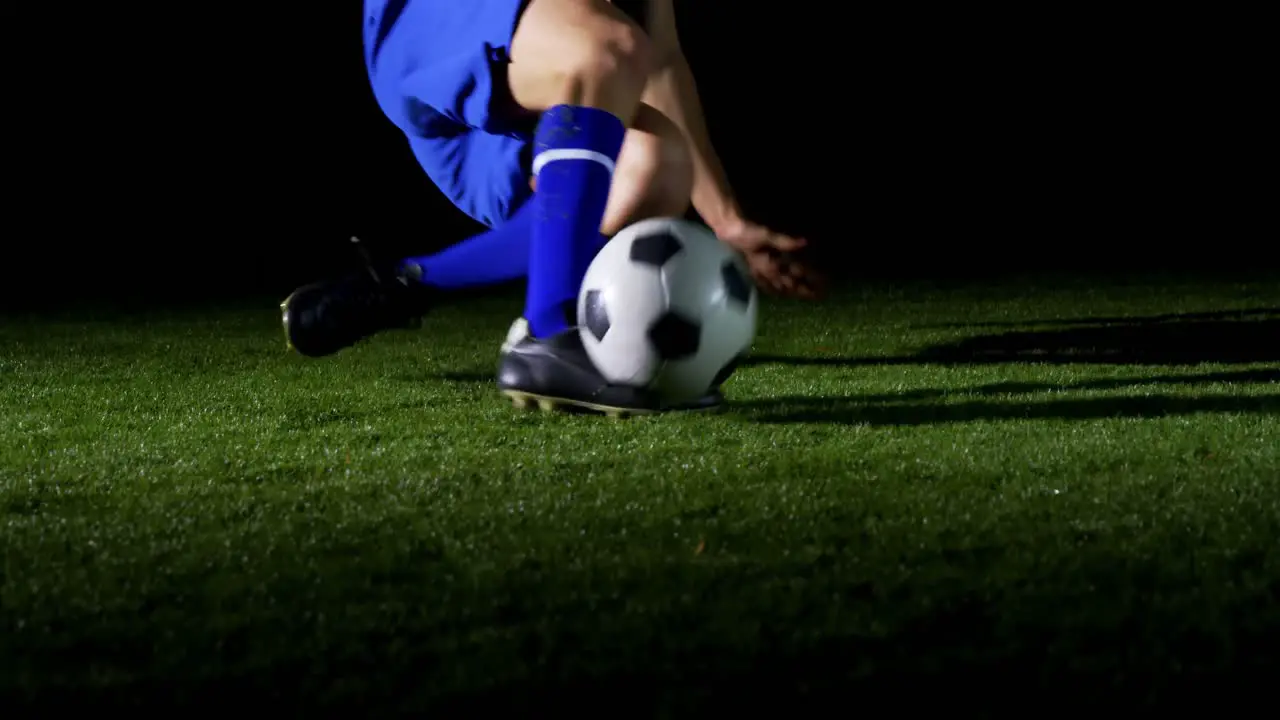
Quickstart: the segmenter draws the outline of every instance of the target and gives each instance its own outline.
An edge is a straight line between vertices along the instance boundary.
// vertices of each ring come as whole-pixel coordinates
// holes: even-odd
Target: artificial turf
[[[839,697],[1016,708],[1023,692],[1058,698],[1037,712],[1092,702],[1175,703],[1211,689],[1237,699],[1280,666],[1280,285],[1272,278],[1218,282],[1149,278],[1113,281],[1023,279],[977,286],[878,285],[842,290],[823,306],[767,302],[753,360],[725,386],[735,405],[717,416],[668,416],[621,421],[515,411],[491,386],[498,344],[519,303],[502,294],[439,309],[420,331],[391,333],[319,362],[286,354],[272,301],[142,313],[93,309],[1,318],[0,344],[0,695],[10,706],[133,703],[226,708],[240,701],[374,714],[395,710],[584,707],[611,714],[694,713]]]

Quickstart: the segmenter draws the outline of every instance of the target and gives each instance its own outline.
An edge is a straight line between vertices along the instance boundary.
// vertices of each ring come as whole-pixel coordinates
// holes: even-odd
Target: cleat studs
[[[578,402],[557,398],[536,396],[513,390],[503,390],[502,394],[510,399],[514,408],[522,410],[529,410],[536,409],[546,413],[561,412],[573,413],[578,412],[585,412],[621,421],[628,420],[634,417],[645,414],[643,411]]]

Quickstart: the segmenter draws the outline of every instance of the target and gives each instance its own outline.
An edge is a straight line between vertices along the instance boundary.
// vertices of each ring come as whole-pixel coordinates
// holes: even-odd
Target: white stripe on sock
[[[533,175],[537,176],[548,163],[563,160],[585,160],[597,162],[605,167],[612,176],[615,168],[615,162],[606,155],[598,152],[584,149],[554,149],[541,152],[534,158],[532,168]]]

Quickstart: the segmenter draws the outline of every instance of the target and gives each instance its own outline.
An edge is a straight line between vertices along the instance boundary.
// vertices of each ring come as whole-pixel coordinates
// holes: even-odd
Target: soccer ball
[[[668,402],[687,402],[697,399],[726,380],[749,351],[756,332],[758,296],[743,257],[721,241],[707,228],[677,218],[654,218],[627,227],[604,246],[589,266],[577,301],[581,337],[589,357],[610,383],[653,389]]]

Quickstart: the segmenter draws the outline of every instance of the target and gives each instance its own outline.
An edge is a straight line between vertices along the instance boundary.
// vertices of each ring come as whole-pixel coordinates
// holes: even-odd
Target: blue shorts
[[[469,216],[491,228],[503,222],[532,194],[529,185],[533,124],[527,114],[519,112],[506,81],[509,48],[517,22],[528,0],[364,0],[364,46],[366,67],[376,100],[387,117],[406,134],[412,151],[425,172],[449,199]]]

